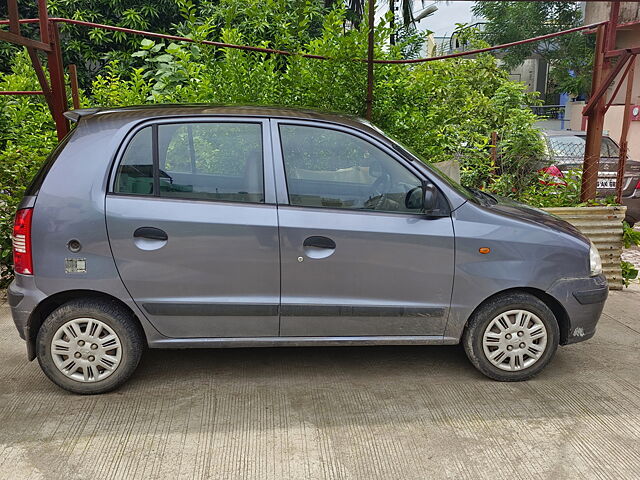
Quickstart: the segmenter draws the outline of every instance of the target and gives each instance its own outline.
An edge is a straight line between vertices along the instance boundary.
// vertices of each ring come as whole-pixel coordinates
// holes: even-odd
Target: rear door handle
[[[336,247],[336,243],[332,239],[322,236],[311,236],[306,238],[303,243],[303,247],[312,247],[324,249],[329,249],[334,250]]]
[[[169,238],[166,232],[158,228],[152,227],[140,227],[134,231],[134,238],[144,238],[154,240],[165,241]]]

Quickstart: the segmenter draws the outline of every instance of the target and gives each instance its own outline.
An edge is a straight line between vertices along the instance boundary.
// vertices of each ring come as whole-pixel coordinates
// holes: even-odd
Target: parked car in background
[[[545,170],[548,174],[560,176],[565,175],[571,170],[582,170],[586,143],[586,132],[580,131],[544,131],[544,135],[548,151],[550,165]],[[616,195],[617,170],[619,159],[619,147],[617,143],[605,134],[602,139],[600,160],[597,183],[597,196],[604,197]],[[625,220],[632,225],[640,220],[640,161],[628,158],[625,165],[622,194],[622,202],[627,208]],[[557,175],[558,170],[561,174]]]
[[[609,291],[596,247],[573,226],[543,211],[463,187],[447,179],[368,123],[354,118],[306,111],[250,107],[158,106],[66,112],[78,125],[49,158],[25,195],[16,215],[14,234],[15,280],[7,291],[12,314],[31,361],[36,356],[45,374],[59,386],[77,393],[101,393],[117,387],[133,373],[145,348],[195,348],[332,345],[394,345],[463,344],[470,361],[486,376],[501,381],[525,380],[541,371],[551,360],[558,346],[583,341],[592,337]]]

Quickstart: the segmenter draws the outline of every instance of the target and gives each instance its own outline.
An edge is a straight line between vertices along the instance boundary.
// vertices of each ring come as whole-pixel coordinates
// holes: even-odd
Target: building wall
[[[609,135],[615,141],[619,144],[624,113],[624,105],[612,105],[606,113],[604,125],[604,133]],[[640,122],[636,121],[632,121],[627,139],[628,141],[628,152],[629,158],[640,160]],[[581,123],[582,121],[582,110],[585,106],[585,102],[570,102],[566,108],[566,118],[569,119],[570,129],[578,131],[583,130]]]
[[[609,19],[610,6],[610,2],[591,2],[587,1],[585,7],[585,24],[589,24],[607,20]],[[637,2],[621,2],[620,6],[619,23],[627,23],[637,21],[640,17],[640,4]]]
[[[618,30],[616,38],[616,48],[624,48],[634,46],[640,46],[640,24],[633,24],[635,22],[640,22],[640,2],[621,2],[619,24],[632,24],[624,26]],[[615,141],[619,142],[623,119],[624,105],[626,93],[626,80],[621,86],[605,116],[604,129]],[[585,9],[585,24],[595,23],[609,19],[610,2],[586,2]],[[582,110],[585,102],[572,102],[567,105],[566,117],[570,120],[570,130],[583,130],[582,120]],[[631,158],[640,160],[640,122],[632,121],[628,137],[629,154]],[[636,59],[635,76],[632,91],[632,105],[640,105],[640,59]],[[606,102],[610,101],[616,87],[619,83],[623,72],[621,72],[608,89],[606,95]]]

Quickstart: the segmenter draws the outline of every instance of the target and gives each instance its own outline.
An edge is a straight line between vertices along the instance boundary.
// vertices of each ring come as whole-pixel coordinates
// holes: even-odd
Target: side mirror
[[[433,184],[427,181],[423,181],[421,187],[416,187],[407,192],[405,199],[405,208],[412,210],[421,210],[427,214],[433,214],[439,208],[439,191]]]
[[[423,181],[422,187],[423,193],[423,206],[424,212],[428,214],[433,212],[438,209],[439,203],[438,197],[439,193],[438,189],[430,182]]]

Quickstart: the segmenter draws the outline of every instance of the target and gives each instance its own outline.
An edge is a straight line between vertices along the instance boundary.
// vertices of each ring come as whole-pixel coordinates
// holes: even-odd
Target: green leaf
[[[156,43],[152,40],[148,39],[143,39],[141,42],[141,47],[146,50],[148,50],[152,48],[155,44]]]

